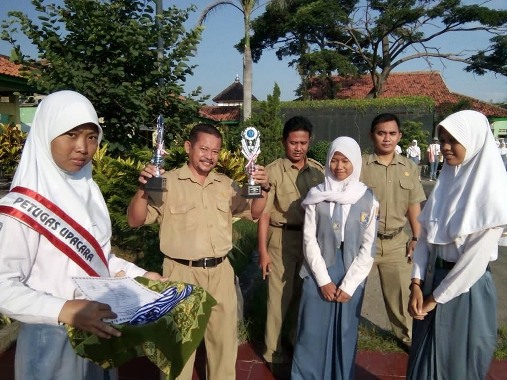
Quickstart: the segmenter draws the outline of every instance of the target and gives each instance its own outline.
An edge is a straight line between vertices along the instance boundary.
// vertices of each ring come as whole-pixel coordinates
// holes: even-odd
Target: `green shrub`
[[[308,157],[309,157],[316,160],[324,166],[326,165],[327,156],[327,152],[329,148],[331,142],[322,140],[322,141],[315,142],[310,148],[308,152]]]
[[[141,170],[144,166],[146,161],[146,151],[141,150],[134,152],[138,157],[125,159],[121,157],[113,158],[107,154],[107,144],[96,151],[93,161],[94,179],[102,191],[110,214],[113,232],[111,241],[113,252],[130,261],[134,261],[140,266],[147,270],[161,272],[162,256],[159,249],[158,224],[147,225],[132,229],[127,222],[127,209],[131,199],[139,187],[138,177]]]
[[[0,124],[0,175],[11,177],[13,176],[19,162],[27,134],[23,132],[12,123],[8,125]]]

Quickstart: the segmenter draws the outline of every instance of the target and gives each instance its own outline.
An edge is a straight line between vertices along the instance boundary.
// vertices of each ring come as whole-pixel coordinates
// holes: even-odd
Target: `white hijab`
[[[359,181],[362,164],[362,160],[360,148],[356,141],[349,137],[338,137],[332,142],[327,155],[327,160],[325,168],[325,181],[312,189],[311,188],[302,204],[303,207],[312,204],[316,204],[324,201],[335,202],[341,204],[353,204],[363,196],[367,188],[363,183]],[[330,170],[330,162],[336,152],[342,153],[352,163],[353,169],[351,175],[342,181],[337,180]]]
[[[91,102],[81,94],[66,90],[53,93],[42,100],[35,114],[33,122],[22,153],[20,161],[12,182],[11,189],[17,186],[26,187],[42,195],[54,203],[92,234],[102,246],[109,242],[111,235],[111,225],[108,211],[102,195],[98,187],[92,178],[92,162],[89,163],[76,173],[68,173],[59,168],[52,157],[51,148],[51,141],[62,134],[82,124],[91,123],[97,125],[99,133],[99,144],[102,137],[102,130],[99,124],[97,114]]]
[[[428,235],[428,242],[436,244],[447,244],[459,237],[493,227],[507,225],[507,206],[502,196],[507,189],[507,175],[501,159],[487,119],[483,114],[469,109],[452,114],[442,121],[437,128],[437,132],[443,126],[466,150],[465,158],[462,164],[455,167],[444,164],[435,186],[419,217],[420,222],[426,230]]]

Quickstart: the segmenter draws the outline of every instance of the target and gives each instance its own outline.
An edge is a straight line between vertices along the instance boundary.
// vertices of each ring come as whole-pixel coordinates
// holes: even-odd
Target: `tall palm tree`
[[[243,121],[250,119],[252,107],[252,59],[250,42],[251,22],[252,13],[260,7],[259,0],[217,0],[205,7],[200,16],[198,21],[199,25],[203,24],[210,13],[224,6],[232,6],[238,10],[243,14],[244,26],[244,42],[243,65]],[[280,6],[284,6],[287,1],[281,0],[264,1],[262,5],[273,2]]]

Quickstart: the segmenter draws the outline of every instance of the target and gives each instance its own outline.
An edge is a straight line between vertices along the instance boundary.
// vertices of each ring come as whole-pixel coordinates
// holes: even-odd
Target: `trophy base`
[[[149,178],[146,178],[147,182],[144,186],[144,189],[150,191],[165,191],[166,187],[166,178],[162,177],[153,177]]]
[[[258,198],[262,198],[262,190],[260,185],[246,185],[244,186],[243,187],[242,196],[245,198],[251,199]]]

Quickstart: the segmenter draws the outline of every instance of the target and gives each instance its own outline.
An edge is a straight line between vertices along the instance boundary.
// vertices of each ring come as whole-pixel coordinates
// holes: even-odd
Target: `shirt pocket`
[[[195,225],[195,221],[198,217],[197,213],[198,214],[195,203],[185,203],[181,204],[174,204],[169,206],[169,209],[171,217],[171,224],[176,230],[183,231],[187,231],[191,229]]]
[[[229,227],[229,222],[232,218],[232,214],[230,205],[228,201],[226,200],[217,200],[216,202],[217,216],[217,225],[220,227]]]
[[[413,180],[410,180],[403,178],[401,179],[400,180],[400,187],[405,190],[413,190],[414,188],[414,184]]]
[[[299,199],[299,194],[295,187],[292,183],[284,183],[276,189],[276,197],[281,210],[284,211],[288,211],[291,206],[293,206],[294,202]]]

